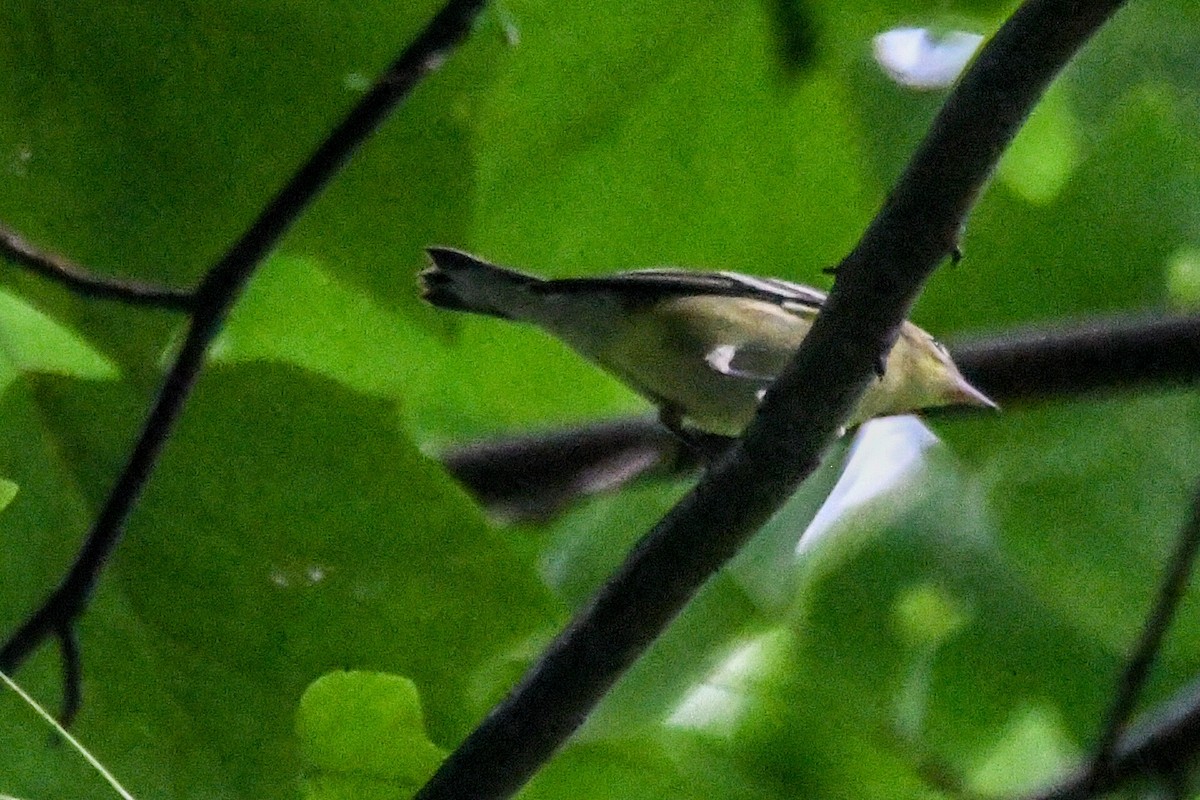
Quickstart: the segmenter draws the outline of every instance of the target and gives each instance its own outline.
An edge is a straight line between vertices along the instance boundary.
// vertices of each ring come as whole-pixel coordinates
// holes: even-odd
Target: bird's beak
[[[972,385],[964,378],[960,374],[950,394],[950,404],[972,406],[998,410],[1000,406]]]

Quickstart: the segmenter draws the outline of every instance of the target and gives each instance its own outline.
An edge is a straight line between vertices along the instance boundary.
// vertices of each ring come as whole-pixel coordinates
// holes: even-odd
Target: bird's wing
[[[714,347],[705,354],[705,361],[711,369],[722,375],[748,381],[766,386],[774,380],[782,366],[779,351],[772,348],[766,348],[753,344],[738,345],[730,344],[721,344]]]
[[[606,276],[549,280],[537,287],[534,291],[549,293],[585,291],[609,291],[618,294],[622,299],[635,304],[656,301],[669,296],[704,295],[729,296],[756,299],[781,305],[793,304],[808,308],[819,308],[826,298],[824,293],[806,286],[779,279],[744,275],[733,272],[710,272],[668,268],[659,268],[625,272]]]

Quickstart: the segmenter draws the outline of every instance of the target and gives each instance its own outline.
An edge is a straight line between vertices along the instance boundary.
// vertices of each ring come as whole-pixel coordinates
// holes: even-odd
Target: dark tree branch
[[[1115,318],[1015,332],[950,344],[952,355],[966,377],[1007,409],[1022,403],[1059,400],[1085,394],[1113,393],[1141,388],[1200,383],[1200,315],[1137,319]],[[676,475],[694,471],[700,465],[653,416],[645,416],[475,443],[447,450],[442,459],[449,469],[492,513],[508,518],[541,520],[579,498],[619,487],[642,476]],[[978,413],[979,409],[927,409],[923,415],[931,417]]]
[[[616,488],[647,474],[670,474],[698,467],[698,460],[654,418],[648,417],[610,421],[583,427],[481,442],[450,450],[441,457],[448,470],[493,514],[503,517],[534,520],[547,518],[577,499]]]
[[[64,724],[74,718],[82,704],[82,681],[81,656],[77,632],[72,620],[66,620],[56,633],[59,640],[64,678],[64,685],[62,705],[60,717]]]
[[[1143,724],[1123,737],[1121,731],[1129,718],[1163,638],[1186,587],[1200,544],[1200,490],[1196,490],[1189,519],[1183,527],[1153,608],[1119,683],[1117,695],[1107,715],[1092,763],[1057,785],[1032,796],[1026,800],[1084,800],[1098,797],[1138,778],[1155,777],[1171,782],[1181,775],[1200,749],[1200,684],[1193,685],[1166,704]]]
[[[134,507],[181,412],[203,364],[207,347],[216,335],[226,315],[258,265],[337,172],[426,74],[437,68],[456,45],[464,39],[484,4],[483,0],[450,0],[403,52],[275,197],[228,252],[211,268],[196,291],[195,305],[185,340],[152,407],[127,462],[100,511],[68,574],[45,602],[0,649],[0,670],[11,674],[46,639],[57,635],[64,643],[84,609]],[[77,685],[78,667],[76,659],[66,658],[66,687]]]
[[[1140,387],[1169,384],[1191,384],[1200,381],[1200,315],[1155,318],[1094,320],[1069,326],[1059,325],[959,343],[951,349],[961,372],[1004,406],[1016,401],[1051,399],[1094,392],[1111,392]]]
[[[1121,4],[1118,0],[1032,0],[1020,8],[984,48],[947,101],[906,172],[854,251],[841,264],[827,303],[795,357],[763,401],[763,409],[734,450],[646,535],[611,579],[550,646],[535,667],[446,760],[416,796],[420,800],[490,800],[513,796],[573,733],[626,669],[644,652],[699,589],[786,500],[812,470],[863,393],[928,276],[954,248],[967,213],[1012,137],[1058,71]]]
[[[133,305],[154,307],[178,311],[190,311],[194,303],[193,292],[148,283],[97,275],[59,255],[38,249],[8,227],[0,226],[0,255],[42,276],[58,282],[84,297],[116,300]]]

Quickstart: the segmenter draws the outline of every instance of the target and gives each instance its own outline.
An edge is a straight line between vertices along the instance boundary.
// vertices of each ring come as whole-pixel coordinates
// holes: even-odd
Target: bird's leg
[[[674,405],[664,404],[660,406],[659,416],[660,422],[688,448],[707,463],[711,463],[726,453],[737,438],[708,433],[684,426],[682,411]]]

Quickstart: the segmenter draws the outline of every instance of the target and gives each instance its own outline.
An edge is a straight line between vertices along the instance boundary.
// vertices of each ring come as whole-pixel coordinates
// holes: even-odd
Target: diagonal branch
[[[942,259],[952,252],[969,210],[1009,142],[1057,72],[1121,4],[1120,0],[1030,0],[996,33],[948,99],[907,170],[853,252],[843,261],[826,305],[793,360],[768,393],[761,412],[736,448],[646,535],[607,584],[557,638],[527,676],[454,751],[416,796],[417,800],[505,799],[516,793],[582,723],[624,671],[648,648],[697,591],[791,495],[813,469],[867,386],[924,283]]]
[[[0,225],[0,255],[44,277],[59,282],[84,297],[115,300],[134,305],[161,308],[178,311],[190,311],[194,303],[193,292],[143,282],[96,275],[62,256],[39,249],[8,227]]]
[[[464,39],[485,2],[481,0],[450,0],[403,52],[264,209],[244,234],[209,271],[195,293],[195,306],[186,337],[143,426],[127,462],[100,511],[72,567],[50,597],[0,648],[0,671],[11,674],[45,639],[59,637],[67,654],[77,619],[84,611],[101,574],[181,412],[203,364],[206,350],[253,272],[291,226],[358,148],[427,74],[439,66],[454,47]],[[78,667],[67,658],[65,686],[78,687]],[[69,691],[62,716],[69,720],[78,709],[77,695]]]

